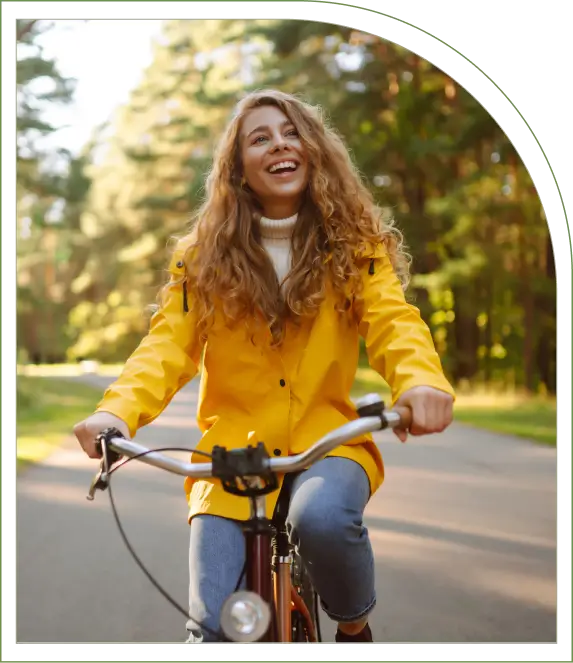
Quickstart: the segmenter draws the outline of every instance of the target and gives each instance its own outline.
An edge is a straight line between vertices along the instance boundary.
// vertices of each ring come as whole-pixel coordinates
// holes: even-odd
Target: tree
[[[341,26],[305,21],[168,21],[142,82],[108,128],[94,139],[95,162],[83,171],[92,182],[78,218],[88,251],[69,288],[75,299],[69,316],[70,358],[91,355],[106,359],[123,359],[147,328],[149,308],[162,282],[172,235],[184,235],[189,214],[201,203],[204,178],[210,164],[213,148],[235,102],[250,89],[269,86],[300,94],[322,107],[346,142],[361,173],[379,205],[391,211],[407,239],[414,263],[410,296],[429,323],[446,371],[457,384],[480,381],[525,387],[531,391],[555,388],[555,276],[550,239],[541,204],[525,167],[504,133],[479,103],[444,72],[408,50],[377,37]]]
[[[77,207],[86,189],[86,183],[81,176],[82,160],[75,160],[66,151],[47,149],[44,138],[56,133],[57,129],[45,120],[46,110],[53,105],[70,103],[75,83],[61,76],[53,61],[46,59],[40,44],[41,36],[52,27],[48,22],[37,20],[17,20],[17,219],[19,228],[18,249],[18,345],[33,361],[54,361],[64,356],[66,341],[60,330],[65,327],[68,312],[66,299],[65,276],[70,271],[69,248],[74,239],[74,219],[77,215]]]

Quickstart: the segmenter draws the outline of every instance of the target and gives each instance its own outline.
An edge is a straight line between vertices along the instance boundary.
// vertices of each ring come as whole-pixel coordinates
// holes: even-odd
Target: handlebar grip
[[[391,409],[397,413],[400,417],[401,422],[399,428],[405,430],[409,430],[412,424],[412,411],[409,407],[405,406],[395,406]]]
[[[108,447],[109,441],[114,437],[124,438],[124,435],[115,427],[104,429],[96,438],[96,448],[102,458],[103,454],[103,448],[102,441],[106,440],[106,449],[108,466],[110,466],[117,462],[122,456]]]

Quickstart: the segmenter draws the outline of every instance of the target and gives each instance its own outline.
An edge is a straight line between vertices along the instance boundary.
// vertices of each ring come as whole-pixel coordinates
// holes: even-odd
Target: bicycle
[[[324,457],[336,447],[361,435],[390,427],[408,429],[411,423],[411,411],[407,408],[398,407],[387,411],[383,401],[377,394],[368,394],[356,403],[358,418],[332,431],[304,452],[284,458],[270,458],[263,443],[232,450],[219,446],[213,448],[210,462],[192,463],[180,461],[126,439],[114,428],[101,432],[97,439],[101,455],[100,469],[91,484],[87,499],[93,500],[96,491],[108,489],[110,476],[120,465],[115,465],[123,455],[129,460],[135,459],[173,473],[194,478],[215,478],[220,480],[224,489],[230,493],[247,497],[251,504],[250,518],[242,524],[246,549],[245,566],[234,591],[226,600],[220,615],[221,632],[216,634],[219,639],[238,642],[316,642],[321,640],[317,597],[302,560],[288,540],[285,523],[293,477]],[[266,495],[278,488],[277,474],[285,476],[273,518],[266,519]],[[146,571],[130,548],[133,555],[155,586],[173,603],[171,599]],[[238,590],[245,575],[246,590]],[[114,506],[114,514],[125,540]]]

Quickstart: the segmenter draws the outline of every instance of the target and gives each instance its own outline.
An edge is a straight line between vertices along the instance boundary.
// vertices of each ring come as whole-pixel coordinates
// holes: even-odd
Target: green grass
[[[101,397],[101,389],[96,388],[73,381],[60,378],[18,375],[17,384],[17,462],[19,470],[28,463],[40,461],[52,453],[69,436],[73,434],[73,425],[90,414]]]
[[[530,398],[504,405],[478,406],[461,403],[455,407],[454,416],[457,421],[496,432],[508,434],[530,439],[545,444],[555,446],[556,442],[556,408],[554,400]]]
[[[540,443],[554,446],[556,442],[556,404],[554,399],[529,396],[523,394],[501,393],[492,391],[476,390],[470,393],[457,395],[454,411],[455,421],[495,432],[503,433],[530,439]],[[366,367],[361,367],[357,370],[356,379],[352,392],[354,398],[370,392],[376,392],[389,399],[390,393],[387,385],[374,370]]]

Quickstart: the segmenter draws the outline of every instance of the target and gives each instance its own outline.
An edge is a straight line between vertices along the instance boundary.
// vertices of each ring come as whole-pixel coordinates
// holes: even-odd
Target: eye
[[[286,135],[289,136],[298,137],[299,135],[298,131],[294,128],[289,130],[288,130]]]
[[[253,140],[252,145],[260,143],[265,140],[266,140],[266,136],[262,135],[259,136]]]

